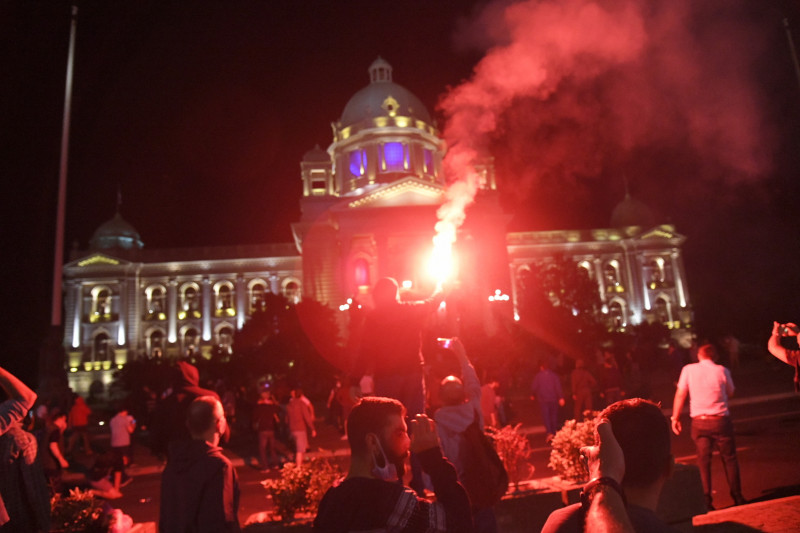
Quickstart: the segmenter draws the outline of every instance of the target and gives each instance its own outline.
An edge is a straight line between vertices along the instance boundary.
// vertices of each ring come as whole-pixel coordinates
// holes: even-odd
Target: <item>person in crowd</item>
[[[50,495],[41,462],[37,460],[38,445],[34,436],[22,428],[21,422],[14,422],[0,437],[0,497],[4,503],[8,516],[8,522],[0,528],[3,533],[46,533],[50,531]]]
[[[202,396],[193,400],[189,406],[186,422],[191,438],[187,440],[178,440],[172,443],[165,469],[162,476],[159,518],[159,532],[164,533],[183,533],[189,531],[199,533],[220,533],[240,531],[238,516],[240,494],[237,474],[232,464],[223,454],[219,444],[221,436],[227,433],[227,423],[221,402],[213,396]]]
[[[316,437],[316,432],[314,424],[314,415],[310,400],[305,397],[301,388],[296,388],[291,391],[291,398],[287,407],[287,416],[289,428],[295,444],[295,462],[298,466],[303,464],[305,453],[309,446],[309,431],[310,429],[312,439]]]
[[[69,464],[64,455],[63,434],[67,426],[67,414],[58,407],[54,407],[49,409],[45,427],[44,443],[45,449],[42,453],[43,468],[52,494],[59,494],[63,491],[62,474],[63,469],[68,468]]]
[[[6,433],[12,425],[23,420],[36,401],[37,395],[19,379],[2,367],[0,367],[0,387],[6,394],[8,398],[0,404],[0,435]],[[1,493],[0,496],[0,527],[9,522],[9,516],[4,504]]]
[[[402,531],[407,533],[438,532],[469,533],[473,530],[468,496],[458,481],[455,468],[442,455],[434,422],[425,415],[417,415],[411,422],[411,436],[405,420],[406,410],[396,398],[368,397],[362,399],[353,409],[348,420],[347,433],[351,454],[351,462],[347,477],[339,484],[329,489],[320,503],[314,526],[315,530],[327,533],[342,533],[354,531]],[[404,462],[410,451],[417,453],[425,471],[431,478],[436,498],[434,503],[420,497],[411,489],[401,485]]]
[[[328,421],[334,425],[343,434],[345,433],[344,428],[344,420],[342,406],[338,400],[339,392],[342,387],[342,380],[337,376],[328,396],[326,403],[328,410]]]
[[[118,408],[116,415],[109,422],[111,437],[111,450],[116,458],[117,470],[122,479],[121,482],[123,487],[128,484],[131,479],[127,474],[125,470],[126,466],[132,463],[132,455],[131,436],[136,427],[136,421],[130,414],[127,406],[123,405]]]
[[[590,480],[597,480],[588,490],[584,489],[582,499],[588,502],[584,531],[588,533],[635,533],[625,508],[625,500],[619,487],[625,473],[625,460],[623,451],[616,439],[609,420],[600,420],[597,425],[594,446],[581,447],[580,452],[586,463]]]
[[[636,533],[665,533],[675,531],[663,523],[654,513],[663,487],[672,472],[674,461],[671,451],[670,430],[669,423],[656,403],[636,398],[617,402],[606,408],[601,414],[601,418],[609,421],[614,428],[613,432],[622,450],[625,461],[625,474],[619,482],[627,502],[626,511]],[[586,522],[587,502],[583,501],[555,511],[549,516],[541,533],[582,533]]]
[[[480,403],[481,411],[484,423],[484,427],[490,427],[495,428],[499,427],[499,418],[497,408],[497,389],[499,385],[498,381],[494,379],[489,379],[481,388],[481,398]]]
[[[185,425],[174,422],[178,420],[186,420],[189,407],[193,400],[202,396],[211,396],[219,400],[218,394],[214,391],[199,386],[199,373],[196,367],[185,361],[178,361],[176,368],[177,372],[171,393],[165,397],[157,407],[154,413],[152,451],[156,456],[162,456],[168,453],[170,443],[179,440],[187,440],[191,437]],[[223,438],[224,443],[229,436],[228,432]]]
[[[559,427],[559,419],[558,412],[559,406],[564,407],[565,401],[559,376],[555,372],[550,369],[550,365],[547,359],[543,358],[540,363],[540,370],[536,375],[531,385],[531,399],[538,401],[546,431],[546,442],[550,443]]]
[[[780,341],[781,337],[795,336],[800,346],[800,327],[792,323],[788,323],[784,325],[777,322],[773,322],[773,326],[772,333],[768,342],[768,351],[775,357],[781,361],[794,367],[795,369],[794,382],[796,391],[800,393],[800,350],[796,349],[788,349],[782,345]]]
[[[260,392],[260,397],[253,411],[253,426],[258,436],[258,446],[260,465],[262,472],[280,465],[280,461],[277,451],[276,429],[280,421],[280,408],[274,400],[270,391],[263,388]],[[269,459],[267,456],[267,450],[269,450]]]
[[[617,362],[616,357],[613,352],[606,350],[603,354],[603,365],[601,371],[601,377],[600,381],[601,395],[603,398],[606,406],[610,405],[621,399],[623,395],[622,386],[622,375]]]
[[[691,435],[696,447],[701,478],[707,506],[712,510],[711,458],[714,447],[718,448],[724,467],[731,496],[736,506],[747,503],[742,495],[739,469],[732,421],[727,400],[734,394],[734,384],[728,369],[715,363],[716,349],[712,344],[704,344],[698,350],[698,362],[689,364],[682,369],[675,394],[671,419],[673,432],[678,436],[682,430],[680,418],[687,395],[690,399]]]
[[[118,456],[112,449],[98,454],[94,462],[85,475],[87,484],[91,487],[92,492],[97,496],[108,500],[117,499],[122,497],[121,489],[122,485],[122,466]],[[132,480],[129,477],[127,481]]]
[[[481,400],[481,386],[474,368],[470,362],[463,345],[458,338],[450,339],[450,349],[457,356],[461,370],[461,378],[451,375],[442,380],[439,395],[442,406],[433,414],[443,454],[455,466],[459,480],[463,480],[465,471],[470,468],[461,452],[461,445],[464,439],[463,435],[466,430],[477,418],[480,428],[484,427],[480,410]],[[497,533],[496,519],[493,508],[478,509],[473,504],[473,519],[476,533]]]
[[[587,368],[584,359],[576,359],[575,366],[570,375],[572,395],[574,403],[574,419],[579,421],[583,419],[584,413],[593,411],[593,392],[597,385],[597,381]]]
[[[73,403],[68,416],[68,426],[72,432],[68,440],[66,451],[68,455],[73,453],[79,440],[81,441],[85,455],[91,456],[93,452],[90,443],[88,430],[89,418],[92,412],[84,400],[83,397],[77,394],[73,394]]]
[[[428,299],[411,302],[401,302],[399,298],[399,287],[395,279],[388,277],[377,281],[372,292],[374,307],[365,318],[360,346],[359,360],[356,365],[357,375],[372,374],[374,383],[374,395],[398,399],[406,408],[410,416],[425,412],[424,360],[421,347],[421,335],[427,320],[435,311],[443,299],[443,293],[439,289]],[[424,494],[424,484],[418,459],[411,457],[412,475],[411,486],[420,494]]]

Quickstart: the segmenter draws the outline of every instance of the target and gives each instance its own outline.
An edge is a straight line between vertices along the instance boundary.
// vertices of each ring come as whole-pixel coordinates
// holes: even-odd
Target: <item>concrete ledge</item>
[[[784,498],[743,505],[710,512],[693,518],[694,531],[705,533],[751,533],[755,532],[770,533],[786,533],[800,531],[800,496],[792,496]]]

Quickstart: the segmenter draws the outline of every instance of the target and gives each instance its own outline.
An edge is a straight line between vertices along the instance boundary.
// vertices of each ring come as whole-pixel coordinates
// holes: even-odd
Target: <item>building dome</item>
[[[330,155],[317,144],[314,148],[306,152],[303,157],[303,162],[312,163],[330,163],[331,159]]]
[[[385,116],[398,116],[415,117],[429,124],[431,123],[431,117],[424,105],[413,93],[392,81],[392,69],[388,62],[379,57],[369,68],[370,78],[370,84],[357,92],[348,102],[345,107],[339,122],[343,128],[363,121]]]
[[[122,218],[118,211],[114,217],[97,228],[90,241],[90,249],[95,250],[124,249],[124,250],[139,249],[143,248],[143,243],[137,230],[130,224]]]
[[[617,205],[612,212],[611,221],[611,227],[615,228],[619,228],[631,226],[652,227],[655,223],[655,218],[652,210],[643,203],[633,198],[627,191],[624,200]]]

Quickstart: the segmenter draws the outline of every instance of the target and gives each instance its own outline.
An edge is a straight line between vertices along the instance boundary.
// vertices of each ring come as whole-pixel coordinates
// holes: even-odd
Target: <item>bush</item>
[[[529,460],[532,451],[529,440],[520,430],[521,424],[513,426],[508,425],[500,429],[487,428],[487,433],[493,441],[495,449],[502,460],[510,481],[517,490],[521,480],[529,478],[533,473],[534,467]]]
[[[593,412],[593,418],[584,421],[568,420],[561,429],[557,431],[551,443],[552,448],[548,466],[556,472],[563,480],[579,483],[587,481],[588,473],[580,455],[580,447],[594,445],[594,440],[597,412]]]
[[[51,515],[52,531],[62,533],[108,533],[111,520],[104,510],[102,501],[95,498],[90,490],[84,491],[77,489],[70,489],[68,497],[57,493],[51,500]]]
[[[285,523],[291,522],[298,512],[304,511],[312,514],[316,514],[319,503],[327,490],[343,475],[342,470],[323,459],[315,459],[300,466],[290,462],[284,465],[279,478],[263,480],[262,484],[267,490],[271,497],[275,506],[273,514],[279,516],[281,521]]]

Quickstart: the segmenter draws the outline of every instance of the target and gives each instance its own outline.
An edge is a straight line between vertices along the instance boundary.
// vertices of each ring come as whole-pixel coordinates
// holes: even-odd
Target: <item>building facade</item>
[[[306,153],[299,166],[303,189],[300,220],[292,225],[294,243],[192,249],[146,250],[136,230],[118,215],[98,228],[87,251],[76,251],[64,270],[66,298],[65,344],[72,372],[111,370],[138,356],[174,356],[191,351],[209,355],[213,349],[229,349],[234,334],[257,308],[266,293],[283,294],[292,301],[310,297],[335,309],[355,300],[369,304],[371,286],[381,277],[392,276],[419,295],[430,295],[435,283],[425,266],[430,257],[437,208],[443,203],[447,183],[441,167],[447,146],[425,106],[408,90],[393,82],[391,65],[379,58],[369,67],[370,83],[348,101],[339,120],[332,124],[333,140],[326,150],[317,147]],[[499,208],[492,159],[487,157],[476,169],[481,177],[480,190],[459,233],[456,250],[460,263],[458,277],[464,292],[489,304],[499,301],[516,304],[519,274],[531,263],[559,255],[570,258],[595,280],[611,326],[621,328],[647,320],[658,320],[673,328],[684,328],[691,323],[691,307],[681,253],[684,238],[668,225],[654,224],[646,208],[628,196],[613,213],[611,229],[506,233],[509,217]]]

